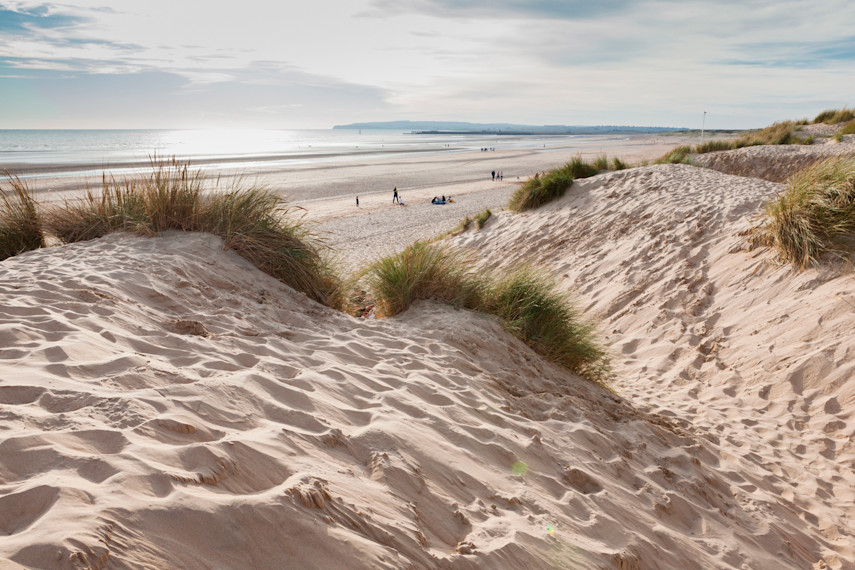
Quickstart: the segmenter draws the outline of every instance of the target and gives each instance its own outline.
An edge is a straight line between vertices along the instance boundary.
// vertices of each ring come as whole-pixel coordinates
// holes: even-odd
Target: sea
[[[145,169],[153,160],[174,158],[192,165],[205,165],[206,170],[221,168],[251,168],[255,165],[297,164],[323,161],[360,160],[412,153],[447,153],[497,149],[544,148],[579,143],[585,135],[495,135],[478,133],[466,134],[428,134],[409,131],[330,129],[310,130],[0,130],[0,171],[7,170],[23,178],[92,175],[106,171]]]

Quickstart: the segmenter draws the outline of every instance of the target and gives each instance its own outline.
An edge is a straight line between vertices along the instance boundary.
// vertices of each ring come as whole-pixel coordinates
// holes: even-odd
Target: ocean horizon
[[[534,149],[584,143],[589,135],[544,135],[428,134],[397,130],[323,129],[303,130],[259,130],[115,129],[45,129],[19,130],[0,130],[0,168],[23,178],[101,173],[106,170],[130,170],[148,167],[152,160],[173,158],[210,169],[225,168],[250,168],[255,164],[273,164],[277,162],[296,164],[332,160],[378,157],[411,153],[441,153],[475,151],[482,149]],[[617,140],[627,135],[614,135]]]

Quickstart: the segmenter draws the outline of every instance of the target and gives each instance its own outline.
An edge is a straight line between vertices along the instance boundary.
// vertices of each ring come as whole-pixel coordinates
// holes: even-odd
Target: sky
[[[500,122],[534,125],[620,125],[731,129],[760,128],[780,120],[810,118],[826,109],[855,106],[855,7],[853,0],[371,0],[77,0],[73,2],[0,1],[0,129],[41,128],[326,128],[350,122],[405,120]]]

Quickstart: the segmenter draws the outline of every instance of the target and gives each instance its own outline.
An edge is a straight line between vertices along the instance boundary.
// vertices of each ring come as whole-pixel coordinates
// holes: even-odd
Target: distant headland
[[[669,127],[607,126],[528,125],[504,123],[479,123],[444,121],[388,121],[386,122],[369,122],[335,125],[333,129],[342,130],[347,129],[354,130],[358,129],[375,130],[408,130],[418,134],[478,134],[501,135],[568,135],[625,134],[646,134],[681,131],[687,131],[687,128]]]

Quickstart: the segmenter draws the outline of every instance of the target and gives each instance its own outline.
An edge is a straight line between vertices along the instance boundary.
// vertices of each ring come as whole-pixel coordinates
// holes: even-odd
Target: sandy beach
[[[495,213],[484,227],[447,238],[488,266],[536,263],[554,272],[614,358],[612,390],[602,388],[542,359],[488,316],[424,300],[392,319],[358,319],[322,306],[252,267],[211,235],[173,232],[152,239],[123,234],[25,253],[0,264],[0,568],[381,568],[854,569],[855,565],[855,375],[855,278],[849,266],[833,265],[796,273],[766,248],[752,248],[745,236],[782,183],[683,164],[646,166],[579,179],[562,199],[521,215],[502,210],[520,178],[562,164],[580,152],[568,149],[543,152],[498,151],[318,166],[252,174],[288,195],[349,269],[450,228],[487,207]],[[604,152],[630,162],[653,159],[685,141],[650,137],[581,153],[590,159]],[[751,160],[786,164],[789,147],[756,147]],[[855,134],[826,146],[825,154],[855,150]],[[708,160],[745,166],[744,149]],[[48,200],[81,189],[77,186],[39,190]],[[431,206],[431,197],[454,195],[454,204]],[[392,204],[392,187],[397,187],[406,206]],[[491,180],[493,170],[504,170],[504,181]]]

